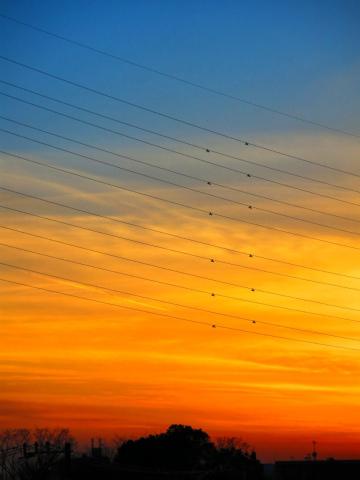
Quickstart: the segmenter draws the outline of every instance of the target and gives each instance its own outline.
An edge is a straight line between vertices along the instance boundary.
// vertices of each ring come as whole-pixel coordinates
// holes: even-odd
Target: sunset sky
[[[98,435],[109,440],[116,435],[129,437],[161,431],[174,422],[205,429],[212,437],[237,435],[255,447],[262,460],[302,458],[317,440],[320,457],[360,457],[360,241],[360,188],[359,5],[352,0],[322,2],[210,1],[98,2],[33,2],[1,1],[0,13],[137,63],[284,112],[335,128],[330,130],[211,93],[55,38],[0,16],[1,188],[0,207],[0,427],[64,426],[82,441]],[[250,143],[250,145],[186,125],[36,72],[13,62],[19,62],[104,93]],[[187,145],[104,118],[106,116],[185,141]],[[36,95],[28,90],[95,112],[100,116]],[[89,157],[144,174],[140,175],[91,161]],[[24,159],[65,169],[80,176],[52,170]],[[256,147],[252,143],[297,157],[293,158]],[[123,155],[173,172],[138,163]],[[65,139],[29,127],[43,129]],[[39,107],[62,112],[62,116]],[[75,117],[94,126],[64,116]]]

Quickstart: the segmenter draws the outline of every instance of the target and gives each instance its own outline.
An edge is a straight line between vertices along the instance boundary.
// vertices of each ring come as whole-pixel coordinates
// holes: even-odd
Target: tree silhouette
[[[216,445],[210,441],[209,435],[201,429],[195,429],[190,426],[175,424],[169,427],[165,433],[143,437],[136,440],[128,440],[119,446],[115,461],[123,465],[135,467],[145,467],[154,469],[175,470],[206,470],[217,478],[230,478],[232,472],[253,472],[255,476],[247,478],[258,478],[260,464],[257,460],[255,452],[249,453],[249,445],[235,437],[230,438],[224,437],[218,440]]]
[[[65,445],[68,445],[68,453],[74,444],[74,440],[67,429],[51,429],[40,428],[32,430],[22,429],[10,429],[0,432],[0,466],[2,475],[6,478],[12,480],[43,480],[47,478],[49,473],[60,458],[64,457],[66,449]]]
[[[201,468],[208,464],[211,460],[215,452],[215,447],[210,441],[208,434],[200,429],[194,429],[189,426],[175,424],[170,426],[166,432],[158,435],[151,435],[145,438],[143,437],[137,440],[130,440],[122,444],[119,448],[116,460],[124,464],[151,467],[184,470],[188,469]]]

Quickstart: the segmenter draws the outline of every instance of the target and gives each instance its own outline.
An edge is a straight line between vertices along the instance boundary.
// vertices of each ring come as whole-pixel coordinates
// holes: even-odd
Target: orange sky
[[[1,282],[0,395],[0,423],[2,427],[66,426],[81,439],[100,435],[108,439],[116,434],[132,436],[162,430],[172,423],[184,423],[203,428],[212,435],[239,435],[257,448],[262,459],[306,455],[313,439],[318,440],[320,456],[359,456],[360,414],[359,351],[345,350],[207,327],[84,301]],[[66,176],[49,172],[2,156],[6,170],[2,184],[47,198],[177,234],[254,253],[256,257],[250,258],[110,222],[2,192],[1,204],[111,233],[244,265],[360,289],[359,281],[258,259],[255,254],[359,277],[359,252],[200,214]],[[360,349],[359,323],[329,317],[338,316],[359,321],[358,312],[264,294],[123,261],[1,229],[1,242],[44,253],[202,290],[330,315],[319,316],[210,296],[100,271],[1,247],[1,261],[77,280],[200,308],[358,339],[353,341],[288,330],[200,312],[83,286],[1,266],[1,277],[42,287],[137,308],[264,333]],[[26,231],[135,259],[238,284],[352,308],[359,308],[357,292],[204,261],[1,210],[1,224]],[[105,171],[102,178],[174,200],[186,202],[203,208],[337,242],[359,246],[358,237],[254,211],[231,204],[138,180],[122,182],[121,173],[112,176]],[[357,143],[325,135],[305,137],[296,133],[262,140],[306,157],[336,165],[341,155],[344,167],[354,168],[358,152]],[[359,208],[259,183],[248,184],[227,174],[224,183],[359,220]],[[211,192],[280,212],[357,231],[356,224],[246,197],[211,187]],[[306,173],[351,187],[351,178],[316,169],[307,169]],[[357,195],[322,187],[318,191],[356,201]],[[94,176],[99,173],[84,162],[78,162],[76,168]],[[293,162],[294,171],[305,172],[305,168]],[[269,165],[286,165],[269,157]],[[54,157],[42,155],[41,159],[55,162]],[[29,157],[38,158],[37,153],[21,152]],[[179,165],[184,172],[188,166],[185,160]],[[225,148],[213,140],[213,148]]]

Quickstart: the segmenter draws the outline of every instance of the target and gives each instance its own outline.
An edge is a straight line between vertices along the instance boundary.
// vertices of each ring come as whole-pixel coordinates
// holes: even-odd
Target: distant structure
[[[96,448],[94,438],[92,438],[91,441],[91,457],[97,459],[99,459],[103,457],[103,447],[102,440],[100,437],[98,440],[98,445]]]
[[[304,458],[304,460],[309,461],[316,461],[318,456],[316,449],[317,442],[314,440],[312,443],[313,448],[311,453],[308,453]]]
[[[315,441],[311,442],[313,443],[313,449],[312,453],[311,457],[312,455],[312,460],[315,461],[317,460],[317,453],[316,448],[317,442]]]

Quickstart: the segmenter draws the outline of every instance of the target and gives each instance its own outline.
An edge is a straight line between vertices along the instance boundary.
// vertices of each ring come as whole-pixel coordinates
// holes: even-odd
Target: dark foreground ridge
[[[96,442],[92,439],[90,451],[85,452],[77,448],[75,441],[65,429],[56,430],[38,429],[31,431],[25,429],[7,430],[0,434],[0,480],[170,480],[263,480],[267,479],[286,480],[343,480],[360,479],[360,460],[337,461],[333,459],[325,460],[317,460],[316,455],[310,456],[304,461],[281,461],[271,465],[263,465],[257,458],[255,451],[247,444],[236,438],[221,438],[213,442],[207,433],[200,429],[195,429],[190,426],[173,424],[163,433],[152,435],[134,440],[115,439],[112,447],[105,446],[100,439]]]

